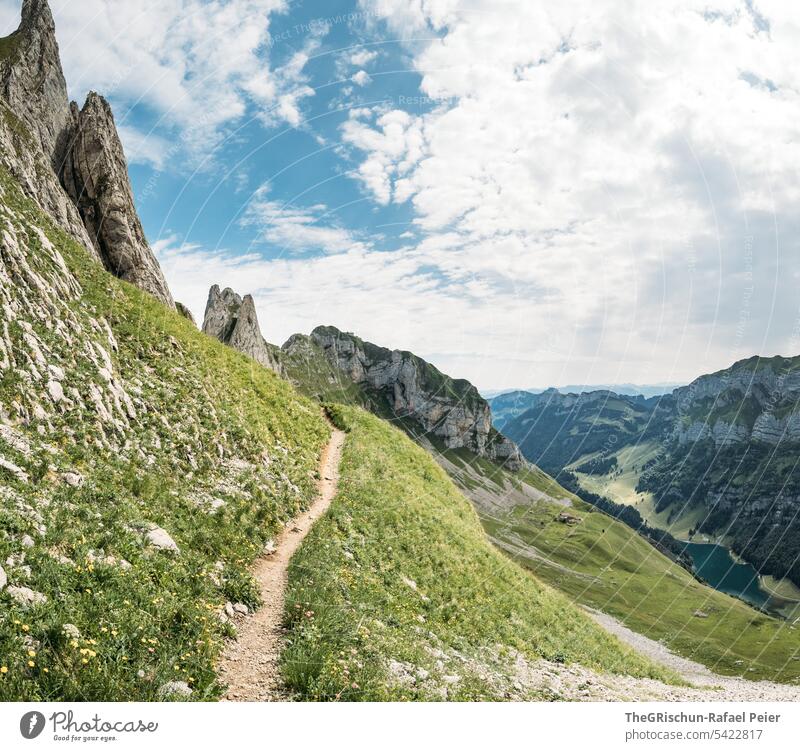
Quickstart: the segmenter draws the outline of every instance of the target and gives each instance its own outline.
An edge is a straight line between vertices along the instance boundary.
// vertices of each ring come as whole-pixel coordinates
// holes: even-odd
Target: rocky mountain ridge
[[[223,290],[215,284],[210,291],[202,328],[205,333],[234,348],[289,379],[302,391],[319,399],[359,404],[391,420],[412,420],[417,426],[415,434],[435,436],[447,449],[467,449],[478,456],[488,458],[512,471],[518,471],[526,464],[516,445],[492,427],[490,407],[470,382],[449,378],[429,363],[411,353],[383,348],[329,326],[318,327],[308,336],[295,334],[279,350],[265,340],[259,325],[252,296],[241,297],[230,288]]]
[[[691,443],[711,439],[717,447],[751,440],[774,445],[784,442],[800,442],[800,358],[760,358],[756,357],[736,363],[730,369],[702,376],[689,385],[674,391],[677,413],[674,437],[681,443]]]
[[[516,445],[492,427],[490,406],[467,380],[455,380],[443,374],[429,363],[409,352],[383,348],[329,326],[322,326],[312,331],[311,338],[333,366],[352,380],[381,395],[393,416],[415,419],[425,430],[443,441],[448,449],[466,448],[477,455],[488,458],[513,471],[519,470],[525,463]]]
[[[0,40],[0,91],[2,110],[0,121],[1,162],[18,180],[27,194],[66,231],[93,254],[111,273],[145,290],[173,309],[174,303],[157,260],[147,242],[135,207],[123,150],[109,105],[103,98],[91,92],[82,110],[69,101],[56,38],[54,21],[47,0],[23,0],[20,27],[11,35]]]

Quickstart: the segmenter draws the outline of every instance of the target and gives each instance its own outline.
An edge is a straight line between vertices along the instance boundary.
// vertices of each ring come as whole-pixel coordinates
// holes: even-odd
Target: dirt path
[[[228,685],[225,701],[279,701],[287,698],[280,680],[278,667],[289,562],[316,521],[326,512],[336,493],[339,477],[339,465],[346,434],[334,428],[331,439],[322,456],[320,469],[319,496],[309,509],[288,523],[277,540],[275,552],[256,563],[254,575],[259,585],[264,605],[255,613],[237,621],[238,638],[229,645],[218,666],[221,682]]]

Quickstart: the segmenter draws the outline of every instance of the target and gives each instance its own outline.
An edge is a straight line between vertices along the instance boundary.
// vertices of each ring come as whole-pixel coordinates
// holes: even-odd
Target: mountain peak
[[[24,0],[21,12],[21,18],[20,31],[35,28],[44,28],[55,32],[55,26],[52,14],[47,0]]]
[[[46,0],[25,0],[22,7],[21,23],[18,30],[4,40],[3,53],[0,57],[0,94],[8,103],[16,115],[21,118],[57,171],[64,141],[69,128],[70,117],[66,83],[61,65],[53,17]]]
[[[279,373],[282,369],[274,347],[265,340],[261,332],[254,301],[252,295],[247,295],[243,298],[229,287],[221,291],[219,285],[214,284],[210,290],[203,322],[202,331],[225,344],[250,357],[261,364]]]

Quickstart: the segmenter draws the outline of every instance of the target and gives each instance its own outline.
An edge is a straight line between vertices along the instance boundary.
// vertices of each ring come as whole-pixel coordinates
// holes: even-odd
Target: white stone
[[[21,587],[9,586],[7,589],[8,594],[19,604],[24,608],[28,608],[47,603],[47,597],[43,594],[32,590],[26,587]]]
[[[159,527],[155,527],[147,532],[146,538],[151,545],[158,549],[179,553],[180,551],[178,546],[172,538],[166,531]]]
[[[0,565],[0,591],[4,589],[7,585],[8,581],[7,575],[4,569]]]
[[[53,402],[58,403],[64,399],[64,393],[63,388],[59,382],[54,380],[50,380],[47,385],[47,389],[50,395]]]
[[[164,700],[186,698],[192,695],[192,690],[187,683],[180,681],[174,681],[162,685],[158,690],[158,698]]]
[[[65,483],[70,486],[77,488],[82,486],[84,482],[84,478],[79,473],[73,472],[67,472],[62,474],[62,478]]]

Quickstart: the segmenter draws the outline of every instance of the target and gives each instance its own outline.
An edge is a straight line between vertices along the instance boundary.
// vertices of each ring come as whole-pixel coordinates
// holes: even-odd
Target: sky
[[[263,333],[274,344],[325,323],[385,346],[414,351],[451,375],[468,379],[481,388],[544,387],[568,383],[683,382],[755,354],[800,355],[800,4],[775,0],[589,1],[455,0],[51,0],[70,95],[81,103],[92,88],[110,99],[128,158],[137,206],[174,295],[201,319],[212,283],[254,295]],[[20,0],[0,0],[0,34],[17,26]]]

